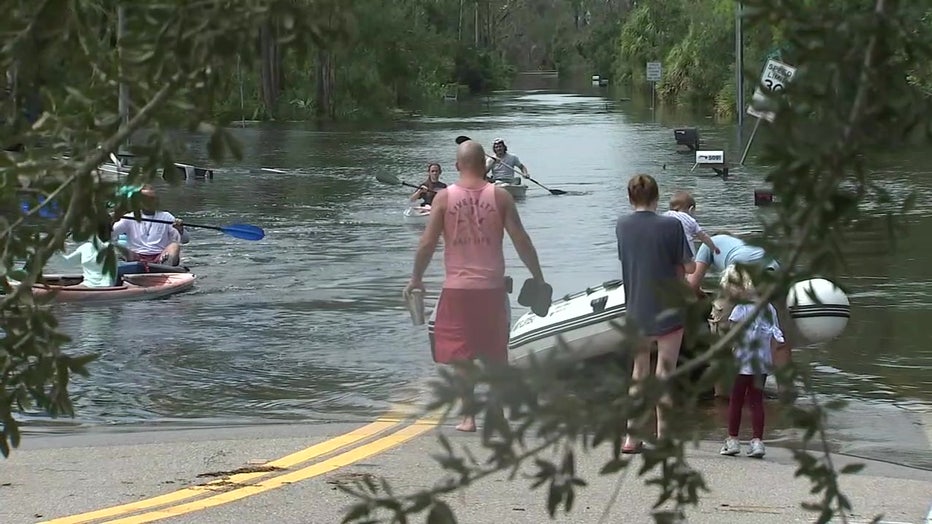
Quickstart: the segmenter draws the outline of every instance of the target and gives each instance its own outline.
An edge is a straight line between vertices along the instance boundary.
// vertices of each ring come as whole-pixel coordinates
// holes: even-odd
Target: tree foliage
[[[782,270],[754,275],[762,283],[754,314],[721,336],[697,335],[675,371],[666,380],[653,377],[632,385],[622,363],[630,347],[619,348],[617,358],[587,366],[569,366],[550,357],[534,363],[529,370],[472,365],[464,376],[444,371],[434,385],[434,398],[429,408],[453,412],[459,391],[476,384],[481,392],[474,411],[486,416],[478,444],[457,451],[441,436],[442,452],[435,457],[444,476],[437,485],[399,495],[387,481],[362,483],[346,490],[358,499],[346,515],[346,522],[408,521],[411,515],[427,512],[429,522],[456,522],[443,497],[492,474],[508,473],[512,482],[523,472],[531,488],[545,487],[547,512],[572,511],[575,491],[587,485],[575,469],[575,456],[582,452],[601,453],[604,461],[599,475],[622,475],[635,464],[620,454],[625,422],[634,421],[634,435],[653,442],[634,474],[657,489],[656,505],[681,514],[697,503],[706,487],[701,473],[690,464],[684,446],[699,437],[693,415],[699,392],[733,373],[733,358],[728,348],[767,303],[785,295],[791,283],[818,275],[839,281],[844,261],[839,248],[853,235],[851,226],[868,205],[889,214],[893,236],[898,234],[896,218],[911,207],[913,195],[898,202],[871,173],[872,158],[884,151],[932,136],[932,104],[913,79],[932,57],[927,20],[916,14],[915,4],[888,0],[825,3],[802,0],[745,0],[748,31],[779,30],[781,44],[792,50],[798,76],[779,99],[773,139],[762,154],[777,201],[773,217],[761,221],[762,234],[754,241],[779,258]],[[789,395],[780,399],[779,408],[803,433],[803,449],[794,450],[798,475],[809,479],[816,501],[802,502],[820,524],[850,513],[851,503],[842,491],[842,475],[858,471],[857,465],[836,471],[825,433],[825,420],[838,405],[821,403],[811,388],[804,361],[777,372],[777,381],[784,386],[801,380],[809,402],[797,404]],[[682,36],[715,38],[686,22],[683,31],[630,40],[629,55],[648,53],[668,44],[673,50]],[[701,333],[705,316],[702,302],[685,291],[677,303],[690,311],[687,332]],[[672,421],[665,438],[659,441],[644,429],[657,405],[668,412],[664,419]],[[644,2],[630,18],[649,25],[661,22],[660,3]],[[499,414],[502,407],[511,413],[511,424]],[[621,39],[630,38],[635,29],[626,26]],[[672,406],[661,402],[665,395],[674,395]]]
[[[67,388],[71,372],[86,374],[86,365],[94,355],[69,355],[60,350],[68,338],[58,331],[54,314],[29,292],[51,256],[63,249],[67,238],[77,241],[108,237],[111,203],[124,210],[137,209],[138,200],[115,196],[117,183],[101,178],[95,168],[132,137],[131,151],[139,156],[128,183],[145,182],[162,173],[175,173],[170,167],[181,147],[168,132],[176,129],[199,130],[210,134],[209,153],[216,159],[239,150],[220,122],[211,118],[231,81],[222,73],[238,61],[253,67],[260,59],[254,40],[263,26],[275,25],[279,44],[298,54],[341,37],[344,24],[318,25],[318,12],[339,5],[328,0],[153,1],[139,2],[42,0],[13,2],[5,11],[0,27],[4,37],[0,68],[7,73],[6,94],[0,106],[0,143],[12,150],[0,154],[0,262],[4,275],[0,283],[0,451],[5,456],[20,442],[14,413],[36,407],[53,415],[73,414]],[[117,94],[121,82],[129,89],[130,101],[125,119],[118,113]],[[105,264],[113,269],[116,263],[112,248],[104,253]],[[124,11],[125,33],[118,35],[118,8]],[[54,208],[55,218],[40,218]],[[30,210],[20,211],[23,201]]]

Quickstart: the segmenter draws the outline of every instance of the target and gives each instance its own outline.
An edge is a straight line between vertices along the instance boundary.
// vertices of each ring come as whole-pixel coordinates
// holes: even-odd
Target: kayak
[[[429,217],[431,209],[429,205],[423,206],[413,206],[405,209],[403,213],[405,217],[412,218],[425,218]]]
[[[520,184],[513,184],[505,182],[497,181],[493,183],[497,186],[505,189],[511,194],[513,198],[521,198],[525,196],[528,188],[528,186]]]
[[[197,276],[190,273],[143,273],[123,276],[124,285],[109,287],[86,287],[80,284],[84,278],[80,275],[48,275],[43,278],[43,283],[33,285],[32,295],[37,298],[53,295],[52,302],[63,303],[96,303],[145,300],[161,298],[191,289],[194,285]]]

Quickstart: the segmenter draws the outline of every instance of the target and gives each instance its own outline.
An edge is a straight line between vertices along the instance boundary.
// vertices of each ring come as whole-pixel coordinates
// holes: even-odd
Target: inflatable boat
[[[623,318],[626,310],[624,289],[621,280],[613,280],[577,293],[567,295],[553,303],[546,317],[540,317],[529,311],[519,318],[512,328],[509,343],[509,362],[516,367],[528,367],[531,355],[541,358],[558,350],[558,335],[566,346],[567,354],[557,356],[575,361],[585,360],[617,351],[624,339],[618,325]]]

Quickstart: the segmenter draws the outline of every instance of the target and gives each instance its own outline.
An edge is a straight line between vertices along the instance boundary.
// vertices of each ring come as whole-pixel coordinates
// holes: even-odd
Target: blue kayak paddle
[[[257,241],[263,239],[265,235],[263,229],[253,225],[247,224],[231,224],[227,226],[214,226],[183,223],[183,227],[189,227],[211,229],[220,231],[230,236],[240,239],[252,241]],[[167,224],[173,224],[173,222],[166,220],[143,218],[138,219],[142,221]],[[136,217],[123,217],[129,220],[136,220]]]

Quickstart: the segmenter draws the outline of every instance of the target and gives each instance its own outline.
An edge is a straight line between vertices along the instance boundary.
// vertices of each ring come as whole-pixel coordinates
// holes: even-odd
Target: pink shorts
[[[444,288],[440,295],[432,334],[430,338],[432,355],[435,363],[448,364],[459,361],[482,359],[498,363],[506,363],[510,326],[506,304],[507,294],[505,288],[493,289],[462,289]]]
[[[162,253],[154,254],[145,254],[135,253],[138,262],[155,263],[161,263]]]

